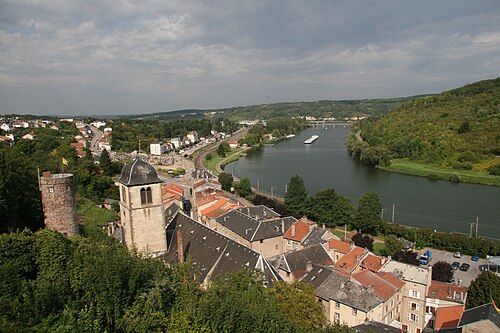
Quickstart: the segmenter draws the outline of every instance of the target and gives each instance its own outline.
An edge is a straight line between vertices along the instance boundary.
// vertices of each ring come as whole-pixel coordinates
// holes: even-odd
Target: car
[[[451,268],[454,270],[456,270],[460,267],[460,263],[457,261],[456,261],[451,264]]]
[[[459,252],[455,252],[453,255],[453,257],[457,258],[461,258],[462,256],[463,255]]]
[[[466,263],[462,263],[462,265],[458,268],[462,271],[468,271],[470,267],[470,265]]]
[[[474,261],[478,261],[479,260],[479,256],[475,255],[471,257],[471,260]]]

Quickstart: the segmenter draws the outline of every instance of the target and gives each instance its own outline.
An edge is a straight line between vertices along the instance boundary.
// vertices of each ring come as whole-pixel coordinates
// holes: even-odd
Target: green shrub
[[[456,183],[460,182],[460,177],[459,175],[454,173],[455,174],[450,175],[449,180],[449,181],[454,182],[458,182]]]
[[[434,181],[439,179],[439,176],[435,174],[431,173],[426,176],[427,178],[428,179]]]
[[[500,163],[492,165],[488,168],[488,172],[493,175],[500,176]]]

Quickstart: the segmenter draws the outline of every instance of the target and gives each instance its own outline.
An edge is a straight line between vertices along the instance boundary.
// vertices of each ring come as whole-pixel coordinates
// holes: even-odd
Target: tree
[[[302,178],[297,175],[291,178],[289,182],[287,191],[285,194],[285,208],[293,214],[300,215],[305,214],[306,210],[307,191],[304,184]]]
[[[236,187],[236,191],[240,196],[245,198],[251,196],[252,192],[252,190],[249,178],[243,178],[237,183]]]
[[[223,172],[219,175],[218,180],[221,185],[223,190],[228,191],[230,191],[233,184],[233,176],[230,174]]]
[[[113,165],[108,152],[105,148],[101,153],[99,160],[99,164],[102,170],[104,175],[108,176],[112,176],[113,174]]]
[[[367,235],[363,236],[362,234],[358,233],[352,237],[352,240],[356,246],[360,246],[359,247],[368,249],[369,251],[373,251],[373,241],[375,240]]]
[[[384,255],[388,256],[392,256],[397,252],[401,251],[403,247],[403,243],[395,236],[394,235],[390,235],[386,237],[384,244],[385,244]]]
[[[442,282],[448,282],[452,280],[454,274],[453,270],[451,266],[448,262],[442,261],[438,261],[433,265],[432,270],[432,280],[434,280]]]
[[[322,304],[317,301],[314,289],[309,283],[295,281],[290,284],[283,282],[276,282],[269,290],[271,295],[277,299],[279,310],[292,320],[295,325],[300,327],[301,326],[309,330],[315,331],[323,326],[326,320]]]
[[[317,192],[314,196],[310,197],[307,201],[306,213],[309,218],[319,223],[332,227],[336,226],[335,215],[334,217],[335,208],[335,204],[337,193],[332,189],[325,189]]]
[[[493,300],[497,305],[500,304],[500,277],[489,271],[482,271],[480,275],[473,281],[469,287],[467,300],[466,304],[466,308],[470,309],[480,305],[491,303]]]
[[[413,265],[419,265],[418,253],[411,251],[406,251],[402,250],[395,253],[394,252],[393,258],[394,260],[405,263]]]
[[[231,151],[230,150],[229,144],[227,142],[223,142],[221,143],[220,143],[217,150],[217,154],[221,157],[225,157],[227,152]]]
[[[361,195],[359,201],[359,205],[354,218],[353,225],[358,231],[361,230],[362,232],[377,235],[380,230],[382,226],[382,222],[380,218],[381,204],[378,195],[374,192],[366,192]]]

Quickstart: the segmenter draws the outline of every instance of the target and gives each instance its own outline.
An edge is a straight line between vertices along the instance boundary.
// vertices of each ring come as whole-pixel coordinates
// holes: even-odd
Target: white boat
[[[311,144],[316,141],[319,137],[318,135],[314,135],[308,139],[304,141],[304,144]]]
[[[285,136],[287,137],[285,138],[290,138],[295,137],[295,134],[290,134]]]

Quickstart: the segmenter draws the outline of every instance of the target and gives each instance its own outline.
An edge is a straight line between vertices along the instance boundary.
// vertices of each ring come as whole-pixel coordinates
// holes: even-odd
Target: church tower
[[[167,248],[164,215],[164,209],[162,197],[161,180],[158,176],[156,169],[153,166],[137,157],[136,159],[123,167],[119,180],[120,198],[120,211],[125,243],[129,249],[132,249],[155,256],[165,253]]]

